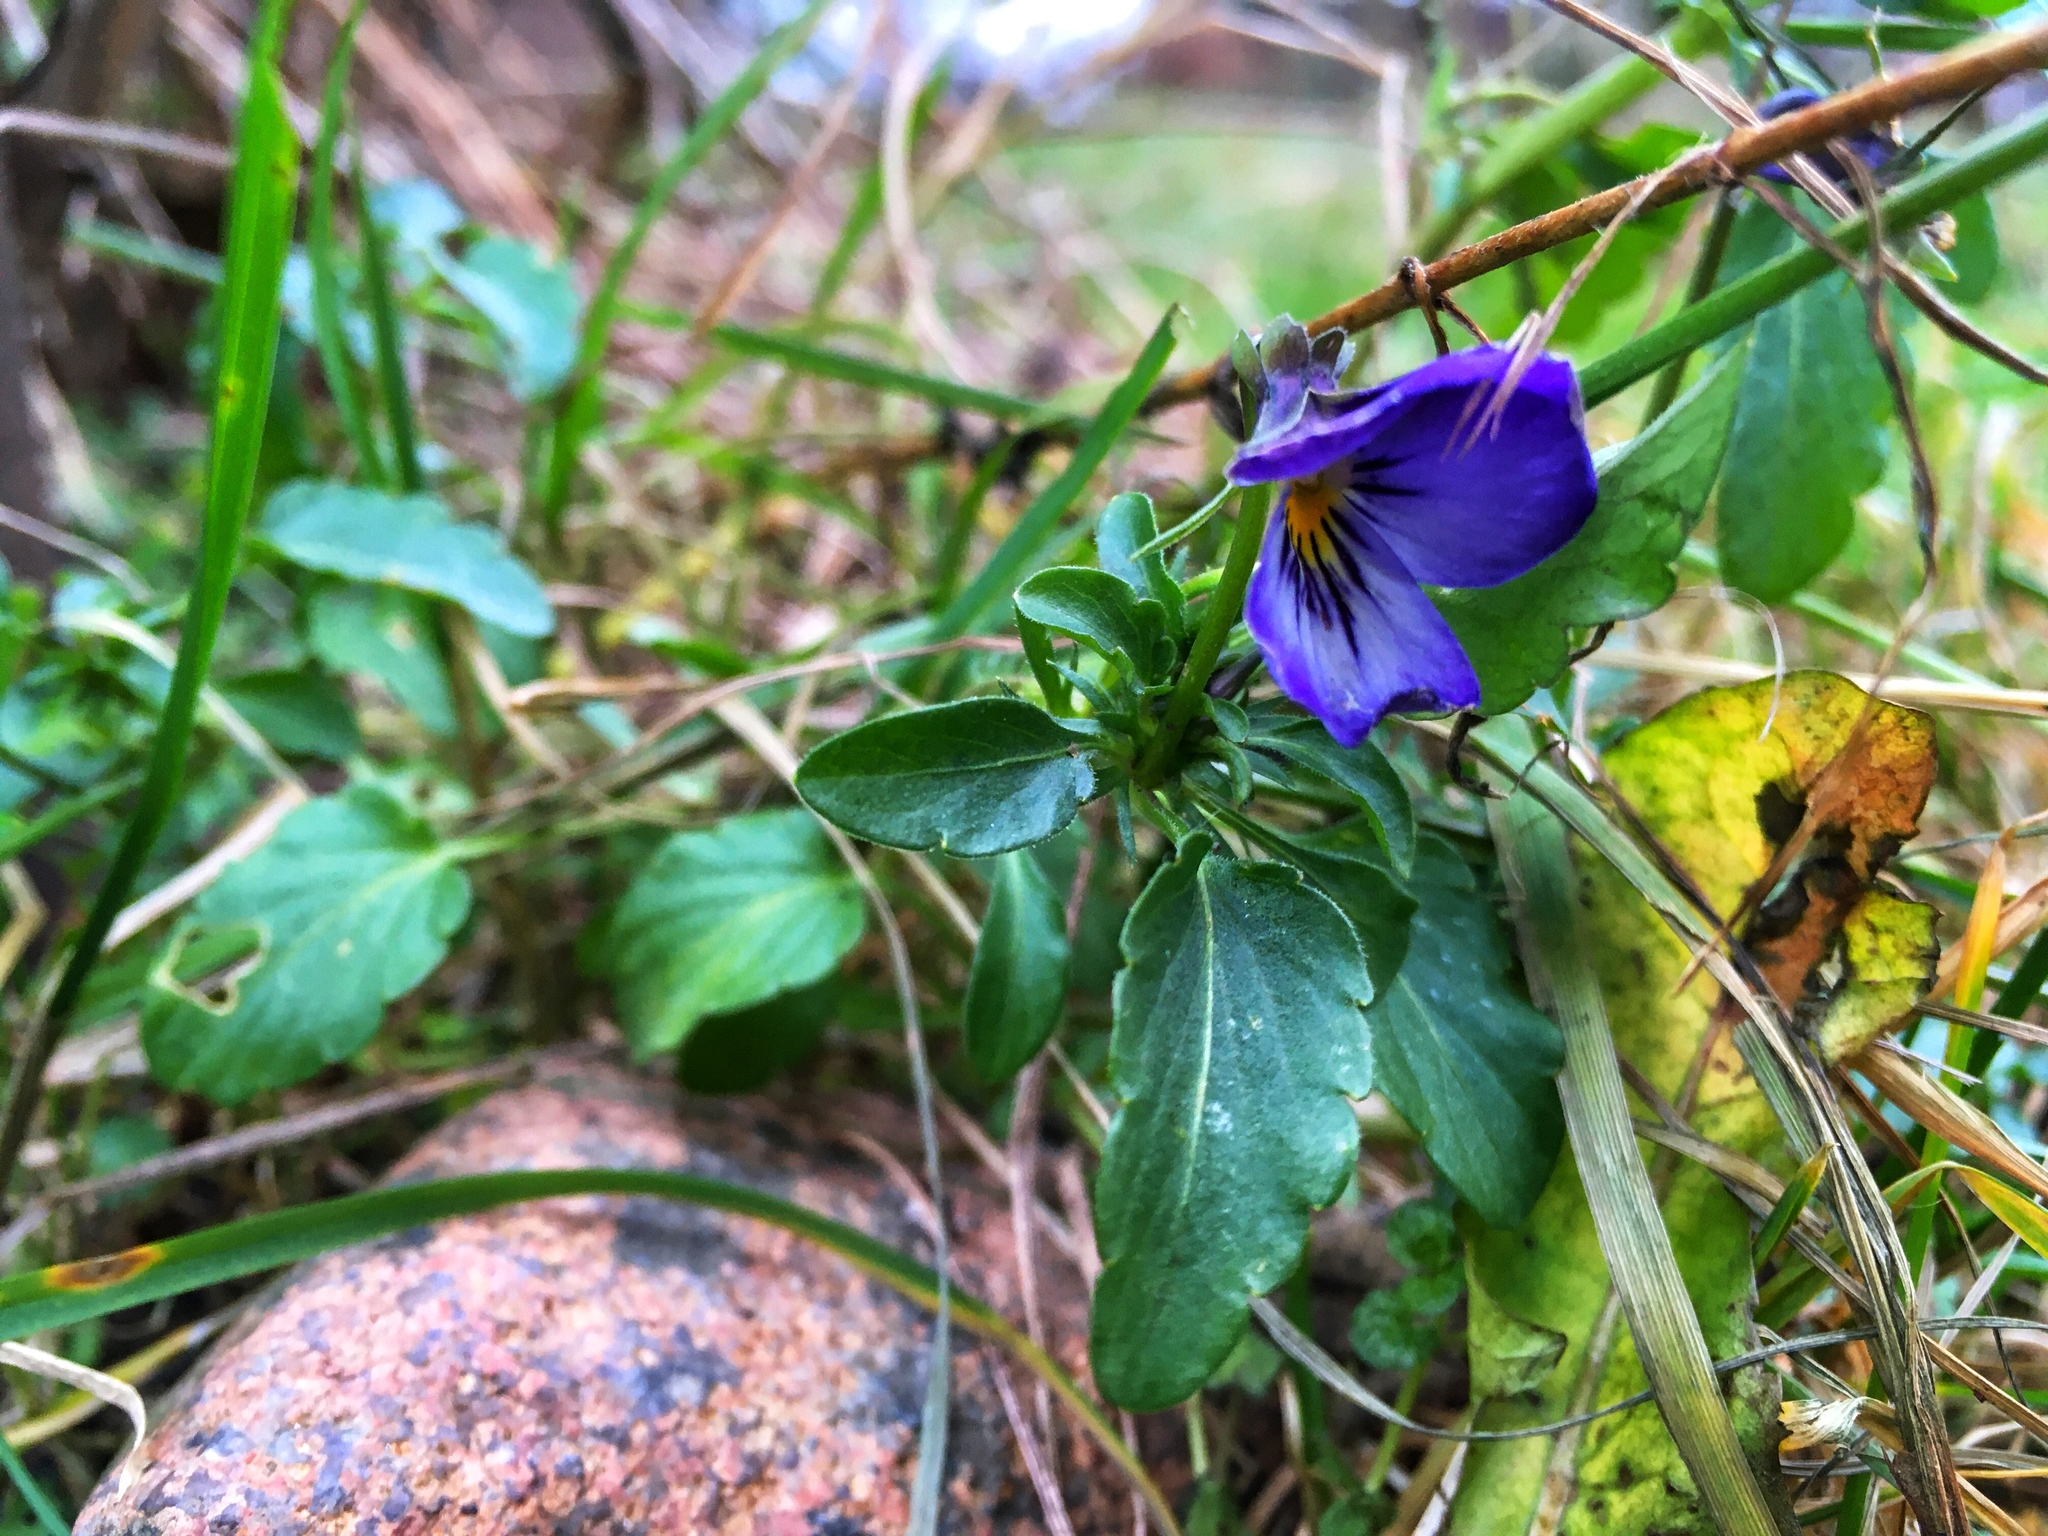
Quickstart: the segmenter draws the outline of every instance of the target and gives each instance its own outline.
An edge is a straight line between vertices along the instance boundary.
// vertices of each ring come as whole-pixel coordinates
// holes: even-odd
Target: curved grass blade
[[[346,93],[356,31],[368,6],[368,0],[358,0],[338,32],[325,83],[321,116],[312,169],[307,244],[312,283],[311,294],[317,348],[330,395],[345,432],[355,450],[362,474],[376,485],[389,487],[388,473],[359,389],[343,325],[334,212],[335,152],[346,110]]]
[[[1010,601],[1011,594],[1057,532],[1060,521],[1130,423],[1134,420],[1175,347],[1176,308],[1163,317],[1131,369],[1090,423],[1066,466],[1032,501],[984,567],[934,622],[933,639],[949,639],[967,632],[990,613]]]
[[[141,792],[59,982],[13,1065],[0,1130],[0,1189],[5,1189],[39,1100],[43,1075],[118,913],[164,828],[181,785],[195,717],[238,560],[241,540],[256,483],[281,320],[284,267],[291,244],[302,150],[290,121],[277,60],[291,7],[290,0],[265,0],[252,34],[248,91],[240,121],[226,237],[226,285],[221,299],[219,358],[198,571],[186,613],[175,667],[157,726]]]
[[[1533,997],[1555,1018],[1565,1037],[1565,1064],[1557,1083],[1598,1238],[1658,1406],[1719,1530],[1773,1536],[1779,1527],[1737,1434],[1640,1153],[1599,986],[1579,937],[1577,889],[1563,823],[1529,795],[1491,803],[1492,823]]]
[[[632,224],[608,260],[587,311],[571,381],[559,399],[540,495],[540,508],[550,541],[558,541],[584,439],[596,424],[602,408],[600,369],[617,315],[624,284],[654,224],[683,181],[730,130],[783,64],[795,55],[836,0],[812,0],[800,16],[774,31],[749,63],[710,106],[656,174],[637,206]]]
[[[1041,403],[972,386],[856,354],[815,345],[790,332],[763,331],[724,322],[712,328],[710,336],[722,348],[745,357],[779,362],[796,373],[843,382],[884,393],[899,394],[924,399],[941,407],[975,412],[1003,420],[1041,416],[1046,410]]]
[[[693,1175],[633,1169],[584,1168],[481,1174],[385,1188],[243,1219],[114,1254],[0,1279],[0,1339],[14,1339],[251,1274],[444,1219],[534,1199],[600,1194],[649,1195],[759,1220],[817,1244],[921,1307],[937,1307],[940,1281],[934,1272],[866,1233],[787,1201],[735,1184]],[[1052,1388],[1135,1485],[1169,1536],[1180,1536],[1171,1506],[1100,1409],[1060,1366],[984,1301],[949,1285],[951,1317],[967,1330],[1008,1351]]]

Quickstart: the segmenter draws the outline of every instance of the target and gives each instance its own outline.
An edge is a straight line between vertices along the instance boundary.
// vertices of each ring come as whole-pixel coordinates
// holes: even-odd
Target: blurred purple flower
[[[1228,467],[1233,484],[1286,482],[1248,590],[1245,620],[1281,690],[1320,718],[1337,741],[1354,746],[1390,711],[1444,712],[1478,705],[1481,685],[1457,638],[1421,586],[1488,587],[1521,575],[1570,541],[1591,514],[1598,494],[1576,377],[1567,361],[1544,353],[1529,367],[1491,424],[1473,428],[1508,371],[1514,354],[1503,347],[1483,346],[1448,355],[1371,390],[1338,392],[1329,367],[1312,368],[1304,346],[1294,368],[1265,357],[1257,429]]]
[[[1865,128],[1841,137],[1841,144],[1873,172],[1887,168],[1899,152],[1899,147],[1890,139],[1873,128]],[[1758,116],[1766,121],[1814,105],[1825,98],[1819,93],[1805,87],[1790,87],[1776,93],[1757,106]],[[1815,165],[1831,180],[1841,186],[1851,181],[1850,171],[1837,154],[1826,147],[1808,152]],[[1774,163],[1762,167],[1759,173],[1764,179],[1791,186],[1794,178],[1782,167]]]

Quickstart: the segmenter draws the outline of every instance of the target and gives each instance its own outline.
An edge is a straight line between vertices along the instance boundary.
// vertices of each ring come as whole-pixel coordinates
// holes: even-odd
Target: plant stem
[[[1701,303],[1713,289],[1733,231],[1736,208],[1731,188],[1723,191],[1716,204],[1687,287],[1682,309]],[[1658,375],[1642,420],[1645,429],[1669,408],[1679,393],[1690,353],[1689,349],[1666,365]]]
[[[1220,578],[1210,598],[1185,666],[1171,696],[1159,728],[1140,759],[1133,778],[1142,786],[1153,787],[1160,783],[1186,729],[1198,711],[1205,688],[1231,630],[1237,622],[1260,547],[1272,501],[1272,489],[1268,484],[1246,487],[1241,494],[1238,521]]]
[[[42,1096],[42,1080],[111,928],[166,824],[181,788],[195,717],[236,569],[244,527],[254,497],[281,320],[283,277],[296,206],[302,148],[290,124],[276,62],[290,14],[290,0],[264,0],[249,49],[250,85],[241,116],[228,211],[220,351],[201,532],[200,565],[184,616],[179,648],[137,802],[59,980],[13,1061],[0,1123],[0,1194],[4,1194]]]
[[[1759,267],[1582,370],[1581,381],[1586,405],[1597,405],[1684,353],[1734,328],[1839,268],[1830,251],[1804,245]],[[2048,108],[2031,113],[1978,140],[1968,151],[1905,182],[1881,203],[1886,228],[1904,228],[2028,165],[2048,150]],[[1861,250],[1868,241],[1868,218],[1861,212],[1830,230],[1833,241],[1848,250]]]

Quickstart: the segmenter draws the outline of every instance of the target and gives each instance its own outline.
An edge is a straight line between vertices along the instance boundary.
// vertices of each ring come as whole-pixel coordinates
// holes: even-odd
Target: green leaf
[[[1417,902],[1385,862],[1375,829],[1358,825],[1359,821],[1307,834],[1287,835],[1261,823],[1251,832],[1272,854],[1299,869],[1344,913],[1359,941],[1376,997],[1385,997],[1404,961]]]
[[[796,776],[796,789],[813,809],[851,834],[889,846],[919,850],[937,848],[967,858],[1002,853],[1041,841],[1065,827],[1094,790],[1094,777],[1077,738],[1044,710],[1013,698],[973,699],[892,716],[860,726],[820,745],[805,759]]]
[[[1767,602],[1782,601],[1821,573],[1841,551],[1852,531],[1856,499],[1879,481],[1887,461],[1889,388],[1869,338],[1864,300],[1847,274],[1838,273],[1810,286],[1755,321],[1731,431],[1717,515],[1717,546],[1723,579]],[[1797,237],[1761,205],[1740,219],[1727,261],[1731,274],[1742,273],[1795,242]]]
[[[277,669],[248,673],[218,683],[220,693],[268,741],[284,754],[315,757],[331,762],[343,762],[361,748],[361,737],[346,693],[332,676],[306,669]]]
[[[679,1054],[678,1073],[682,1086],[691,1092],[724,1095],[758,1092],[803,1060],[814,1049],[837,1011],[839,990],[828,981],[781,994],[749,1008],[701,1019],[688,1035]]]
[[[963,1007],[963,1026],[968,1057],[978,1075],[989,1084],[1005,1083],[1037,1054],[1059,1022],[1065,1007],[1069,961],[1063,902],[1032,854],[1016,850],[997,859],[990,884],[990,898],[971,966]]]
[[[1435,1350],[1438,1332],[1434,1319],[1421,1318],[1396,1290],[1379,1290],[1368,1293],[1354,1310],[1347,1335],[1352,1349],[1361,1359],[1377,1369],[1409,1370],[1428,1358]]]
[[[1128,583],[1103,570],[1066,566],[1041,571],[1022,584],[1013,597],[1017,615],[1043,629],[1081,643],[1118,665],[1134,683],[1158,682],[1170,673],[1175,649],[1166,635],[1166,614],[1159,602],[1139,596]]]
[[[1318,719],[1292,718],[1276,725],[1262,722],[1247,739],[1247,744],[1270,752],[1325,779],[1356,797],[1365,812],[1365,821],[1389,857],[1397,873],[1404,877],[1412,870],[1415,844],[1415,817],[1410,797],[1398,773],[1378,746],[1367,740],[1348,750],[1337,743]]]
[[[1096,1378],[1107,1398],[1134,1411],[1164,1408],[1201,1388],[1243,1330],[1250,1298],[1279,1284],[1299,1261],[1311,1210],[1335,1200],[1354,1170],[1358,1131],[1349,1102],[1372,1088],[1372,1054],[1361,1008],[1372,992],[1355,936],[1337,908],[1284,866],[1211,855],[1208,836],[1195,833],[1153,878],[1130,912],[1121,943],[1128,967],[1117,979],[1109,1075],[1123,1102],[1106,1140],[1096,1191],[1096,1220],[1105,1266],[1094,1297],[1090,1350]]]
[[[454,523],[444,502],[428,494],[402,496],[330,482],[295,481],[271,495],[257,531],[282,557],[302,567],[362,581],[391,585],[456,602],[479,619],[519,635],[538,636],[552,632],[554,617],[539,583],[523,564],[507,552],[496,531],[480,525]]]
[[[1401,973],[1369,1013],[1381,1090],[1421,1136],[1428,1154],[1456,1190],[1493,1227],[1519,1226],[1550,1173],[1562,1137],[1562,1120],[1553,1079],[1563,1061],[1557,1026],[1508,988],[1511,957],[1499,924],[1461,858],[1440,839],[1425,837],[1419,844],[1415,888],[1419,900]]]
[[[1697,383],[1644,432],[1599,457],[1599,502],[1585,526],[1563,549],[1525,574],[1497,587],[1431,592],[1432,600],[1450,623],[1482,681],[1481,711],[1506,714],[1565,673],[1576,631],[1649,614],[1668,600],[1677,585],[1673,568],[1720,472],[1744,374],[1745,350],[1739,346],[1711,366]]]
[[[810,814],[794,808],[734,817],[706,831],[678,833],[665,842],[623,896],[602,947],[601,966],[613,985],[625,1034],[641,1056],[677,1047],[705,1015],[739,1010],[826,976],[859,939],[865,921],[860,889]]]
[[[568,379],[575,365],[581,305],[567,264],[547,264],[530,244],[499,234],[476,239],[459,259],[442,266],[443,278],[487,321],[500,348],[508,386],[517,399],[531,404],[553,393]]]
[[[197,902],[189,924],[160,957],[143,1004],[141,1038],[153,1072],[167,1086],[199,1092],[221,1104],[237,1104],[262,1089],[288,1086],[361,1049],[376,1032],[386,1005],[422,981],[443,958],[449,938],[470,910],[470,888],[452,849],[385,795],[352,788],[303,806],[286,818],[268,845],[230,868]],[[215,995],[196,986],[178,965],[198,936],[231,930],[254,936],[253,964],[231,968]]]
[[[456,726],[447,672],[433,642],[433,612],[430,604],[412,593],[393,588],[335,583],[321,586],[308,603],[307,641],[317,658],[331,670],[365,675],[379,682],[429,732],[443,739],[454,735]]]
[[[1163,552],[1156,550],[1141,556],[1135,553],[1157,538],[1156,515],[1151,499],[1143,494],[1128,492],[1113,497],[1098,518],[1096,533],[1098,565],[1140,594],[1157,600],[1165,611],[1169,634],[1178,639],[1187,633],[1185,598],[1166,568]]]
[[[1430,1199],[1422,1198],[1405,1202],[1388,1215],[1384,1233],[1390,1255],[1407,1270],[1426,1274],[1444,1271],[1460,1261],[1461,1252],[1455,1222],[1450,1212]]]
[[[1990,198],[1980,193],[1957,202],[1950,211],[1955,219],[1955,244],[1946,256],[1956,276],[1947,289],[1947,296],[1959,304],[1975,304],[1987,297],[2000,269],[2001,257],[1996,223]]]
[[[1467,1333],[1472,1399],[1478,1405],[1499,1397],[1514,1397],[1538,1389],[1555,1368],[1569,1343],[1567,1334],[1529,1322],[1506,1311],[1479,1283],[1475,1266],[1468,1275]]]

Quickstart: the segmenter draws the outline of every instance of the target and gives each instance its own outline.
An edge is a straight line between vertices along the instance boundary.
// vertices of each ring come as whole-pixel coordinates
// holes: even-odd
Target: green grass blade
[[[369,0],[357,0],[337,36],[325,83],[322,112],[312,171],[307,244],[312,280],[312,304],[318,351],[331,396],[345,433],[356,451],[362,474],[375,485],[389,486],[389,478],[356,381],[354,363],[344,335],[334,215],[335,152],[345,115],[347,85],[356,32]]]
[[[1030,504],[994,554],[965,590],[944,609],[935,624],[933,639],[948,639],[968,632],[975,624],[1009,601],[1013,591],[1058,532],[1061,520],[1137,413],[1176,345],[1175,320],[1178,310],[1172,310],[1160,322],[1132,368],[1092,420],[1065,467]]]
[[[69,1536],[70,1525],[54,1502],[32,1475],[16,1449],[0,1435],[0,1464],[48,1536]]]
[[[786,332],[767,332],[731,324],[714,326],[710,336],[719,346],[742,356],[778,362],[797,373],[843,382],[884,393],[908,395],[947,408],[965,410],[1006,420],[1043,414],[1043,403],[979,388],[856,354],[819,346]]]
[[[424,489],[424,478],[419,464],[416,412],[404,366],[403,321],[392,280],[384,231],[369,207],[367,179],[358,140],[352,177],[360,233],[363,292],[372,320],[380,399],[392,442],[394,476],[400,490],[410,493]]]
[[[1600,989],[1578,930],[1578,895],[1564,825],[1530,795],[1488,803],[1533,997],[1556,1019],[1565,1039],[1565,1065],[1557,1080],[1570,1139],[1618,1297],[1664,1419],[1719,1529],[1734,1536],[1777,1536],[1777,1524],[1738,1437],[1641,1156]]]
[[[140,780],[139,774],[130,773],[117,776],[78,793],[56,801],[35,817],[8,830],[0,830],[0,863],[6,862],[103,805],[131,791]]]
[[[219,358],[198,571],[186,610],[178,654],[137,802],[56,988],[14,1064],[0,1128],[0,1190],[4,1190],[40,1099],[43,1075],[116,916],[166,824],[181,786],[197,709],[238,561],[240,546],[256,483],[282,315],[283,274],[292,239],[302,150],[287,113],[285,91],[276,63],[292,0],[264,0],[251,44],[248,94],[241,114],[226,237],[226,282],[220,306]]]
[[[856,1228],[741,1185],[686,1174],[632,1169],[583,1168],[482,1174],[384,1188],[240,1220],[115,1254],[0,1279],[0,1338],[14,1339],[252,1274],[447,1218],[532,1199],[595,1194],[638,1195],[673,1200],[769,1223],[829,1250],[869,1277],[928,1309],[938,1305],[938,1275]],[[1100,1409],[1062,1368],[986,1303],[951,1286],[951,1316],[968,1330],[1008,1351],[1056,1392],[1139,1489],[1167,1532],[1179,1535],[1170,1505]]]
[[[650,232],[682,182],[731,129],[784,63],[795,55],[836,0],[814,0],[799,17],[773,32],[750,62],[711,105],[657,173],[639,203],[632,224],[606,264],[584,320],[574,373],[559,405],[540,495],[540,510],[551,540],[558,540],[583,442],[602,414],[600,366],[608,348],[624,285]]]
[[[1963,45],[1985,35],[1982,28],[1965,24],[1908,19],[1859,20],[1853,19],[1791,18],[1782,25],[1783,36],[1798,44],[1821,47],[1866,48],[1874,30],[1878,46],[1886,51],[1937,52]]]
[[[1829,253],[1803,244],[1694,303],[1637,338],[1587,365],[1579,374],[1586,404],[1597,405],[1679,357],[1740,325],[1838,268]],[[2048,153],[2048,108],[2039,108],[1978,139],[1965,152],[1902,183],[1881,203],[1887,230],[1904,229],[2022,169]],[[1834,226],[1832,238],[1847,249],[1861,250],[1868,240],[1867,219],[1861,213]]]
[[[77,221],[67,227],[67,238],[85,250],[206,287],[220,287],[225,277],[223,261],[210,253],[175,242],[158,240],[131,229],[94,218]]]
[[[1805,1162],[1788,1184],[1760,1230],[1753,1246],[1753,1262],[1760,1266],[1765,1262],[1813,1198],[1827,1167],[1831,1149],[1823,1146]]]

